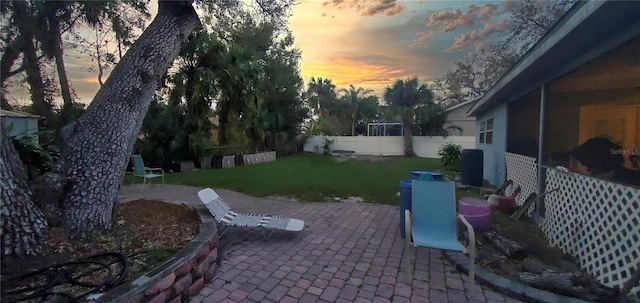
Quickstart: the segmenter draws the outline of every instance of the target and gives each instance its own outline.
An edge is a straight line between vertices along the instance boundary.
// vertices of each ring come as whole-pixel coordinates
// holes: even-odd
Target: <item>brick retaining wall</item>
[[[198,207],[197,209],[201,219],[204,223],[200,224],[199,234],[194,239],[171,258],[151,271],[106,293],[92,302],[101,303],[112,302],[135,303],[180,303],[199,293],[206,284],[213,279],[219,264],[218,239],[216,226],[209,213]]]

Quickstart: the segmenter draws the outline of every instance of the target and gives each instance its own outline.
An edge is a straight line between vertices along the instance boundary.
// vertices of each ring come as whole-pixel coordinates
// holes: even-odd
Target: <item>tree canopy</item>
[[[526,0],[506,2],[506,8],[510,13],[508,19],[501,20],[501,30],[497,31],[497,36],[493,42],[476,43],[476,48],[463,59],[454,63],[454,67],[450,69],[443,75],[435,80],[431,87],[436,93],[437,102],[445,103],[449,106],[480,97],[492,87],[565,13],[577,1],[573,0],[547,1]]]
[[[63,142],[60,155],[50,171],[37,178],[33,185],[22,182],[25,177],[15,173],[21,170],[21,164],[8,140],[2,140],[2,152],[0,159],[4,172],[15,172],[0,181],[0,189],[3,194],[3,209],[0,223],[2,230],[2,254],[7,255],[35,254],[46,237],[47,224],[60,224],[71,237],[91,239],[95,232],[112,227],[111,214],[135,140],[139,137],[144,118],[161,83],[168,83],[164,88],[167,108],[151,107],[157,112],[173,110],[172,114],[182,126],[192,127],[197,137],[206,129],[210,102],[220,102],[224,94],[232,105],[255,103],[258,110],[265,104],[279,109],[282,104],[289,105],[274,118],[256,114],[257,118],[249,119],[251,111],[243,112],[240,125],[245,136],[276,142],[286,135],[296,133],[298,127],[289,125],[287,121],[302,121],[305,113],[301,104],[301,81],[297,74],[297,57],[291,37],[286,35],[287,30],[275,29],[287,14],[291,1],[255,1],[260,8],[253,13],[267,21],[259,21],[257,29],[279,34],[265,39],[267,47],[251,53],[250,45],[234,45],[226,40],[211,39],[205,49],[198,49],[208,37],[199,35],[203,25],[190,0],[180,1],[159,1],[158,12],[153,21],[126,51],[83,114],[62,129]],[[60,34],[68,30],[74,15],[90,24],[116,15],[107,12],[122,3],[107,1],[48,2],[34,1],[13,1],[2,7],[4,21],[2,64],[4,90],[7,78],[26,72],[32,92],[34,107],[50,111],[53,107],[43,66],[51,60],[55,61],[59,79],[64,78],[65,67],[62,60],[56,60],[62,49]],[[213,1],[197,1],[200,6],[231,18],[238,1]],[[31,26],[38,19],[43,5],[46,34],[55,42],[41,40],[42,31]],[[212,86],[200,81],[226,74],[232,80],[242,80],[242,86],[230,81],[231,91],[218,77]],[[250,136],[251,128],[263,124],[273,126],[274,134],[256,132]],[[279,84],[255,94],[266,78]],[[167,75],[167,71],[179,55],[182,59],[175,72]],[[126,1],[122,5],[139,5],[142,12],[147,2]],[[21,66],[14,67],[19,58],[23,58]],[[10,105],[8,99],[3,99],[3,107]],[[211,65],[210,58],[221,60]],[[277,75],[284,70],[289,76]],[[192,143],[202,138],[189,138]],[[37,207],[44,212],[31,211]],[[185,45],[194,47],[182,50]],[[232,91],[234,98],[227,98]],[[243,88],[240,92],[232,88]]]

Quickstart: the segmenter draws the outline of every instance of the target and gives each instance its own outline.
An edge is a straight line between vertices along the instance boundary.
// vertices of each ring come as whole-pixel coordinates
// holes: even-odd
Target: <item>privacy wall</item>
[[[352,151],[357,154],[364,155],[397,156],[404,155],[403,142],[403,137],[399,136],[326,136],[327,139],[332,140],[331,151]],[[453,136],[443,137],[413,136],[413,149],[417,156],[427,158],[439,158],[438,151],[443,144],[450,143],[461,145],[463,149],[474,149],[476,146],[475,136]],[[325,136],[311,136],[304,145],[304,152],[323,152],[323,139]]]

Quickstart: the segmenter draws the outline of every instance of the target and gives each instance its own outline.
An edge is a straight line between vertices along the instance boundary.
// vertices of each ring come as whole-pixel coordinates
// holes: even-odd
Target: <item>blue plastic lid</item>
[[[431,173],[433,175],[443,175],[440,172],[434,171],[415,170],[410,173],[414,175],[419,175],[423,173]]]
[[[422,172],[419,177],[419,180],[424,181],[433,181],[434,179],[432,173],[428,172]]]

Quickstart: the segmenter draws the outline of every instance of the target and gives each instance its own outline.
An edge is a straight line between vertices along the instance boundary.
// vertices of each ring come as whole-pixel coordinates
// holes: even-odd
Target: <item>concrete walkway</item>
[[[220,240],[222,252],[222,263],[215,278],[190,302],[433,302],[520,302],[476,284],[474,290],[470,292],[468,277],[458,271],[444,259],[442,251],[437,249],[417,248],[413,254],[415,262],[411,278],[403,269],[404,240],[399,233],[399,214],[397,206],[346,202],[324,203],[304,203],[277,199],[257,198],[226,190],[215,189],[236,211],[278,214],[305,220],[305,228],[302,232],[292,233],[276,231],[270,240],[263,240],[260,230],[235,228],[226,233]],[[120,193],[123,201],[143,198],[198,205],[197,192],[200,188],[174,185],[124,186]]]

